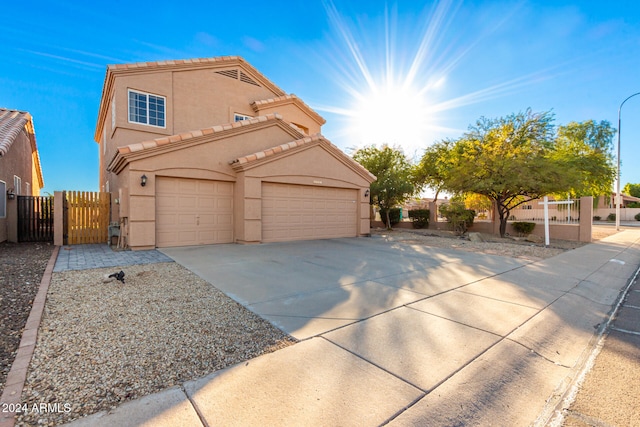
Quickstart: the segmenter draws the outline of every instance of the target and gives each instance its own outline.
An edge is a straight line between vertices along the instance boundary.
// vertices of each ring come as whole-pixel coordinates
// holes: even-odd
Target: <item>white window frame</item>
[[[0,218],[6,218],[7,193],[7,189],[6,182],[2,181],[0,181]]]
[[[14,192],[16,195],[17,196],[22,195],[22,190],[21,192],[22,184],[21,177],[14,175]]]
[[[127,102],[128,110],[127,114],[127,118],[129,123],[142,125],[165,129],[167,120],[167,112],[166,114],[167,106],[166,97],[161,95],[154,94],[142,91],[132,89],[128,89]],[[146,118],[146,122],[131,120],[131,96],[132,92],[138,95],[143,95],[147,97]],[[149,123],[149,96],[163,99],[163,126],[154,125]]]
[[[240,122],[238,121],[248,120],[253,118],[252,116],[244,115],[245,114],[234,113],[234,122]]]
[[[32,196],[31,191],[31,186],[29,182],[27,182],[25,183],[26,195],[28,196]]]

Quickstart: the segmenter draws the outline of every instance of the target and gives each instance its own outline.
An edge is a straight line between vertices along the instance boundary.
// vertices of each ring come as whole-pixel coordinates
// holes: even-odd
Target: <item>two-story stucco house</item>
[[[23,195],[32,196],[37,196],[44,185],[43,177],[37,148],[32,116],[27,112],[0,108],[0,242],[6,241],[17,242],[18,237],[17,212],[17,196]]]
[[[252,243],[368,235],[369,231],[369,187],[375,177],[320,134],[324,119],[295,95],[287,94],[239,56],[140,63],[108,66],[100,105],[95,137],[100,146],[100,190],[114,193],[112,220],[120,222],[127,245],[133,249],[237,242]]]

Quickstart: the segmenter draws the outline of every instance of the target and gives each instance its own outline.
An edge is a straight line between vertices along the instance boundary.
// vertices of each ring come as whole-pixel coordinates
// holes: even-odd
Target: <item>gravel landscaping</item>
[[[104,276],[120,270],[116,268],[95,269],[54,273],[36,346],[22,397],[22,404],[58,403],[62,408],[67,403],[69,412],[49,413],[28,412],[17,417],[17,425],[55,425],[119,405],[123,402],[147,395],[292,344],[294,340],[269,323],[232,300],[212,286],[178,264],[172,262],[123,267],[125,274],[125,284],[118,282],[103,283]]]
[[[55,246],[44,243],[0,243],[0,331],[3,331],[0,335],[0,395],[4,387],[7,375],[15,358],[25,324],[29,315],[32,303],[38,290],[42,276]]]

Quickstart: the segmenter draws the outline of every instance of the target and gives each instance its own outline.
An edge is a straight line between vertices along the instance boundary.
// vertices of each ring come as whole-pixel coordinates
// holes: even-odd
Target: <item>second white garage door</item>
[[[225,243],[233,243],[233,183],[221,181],[158,177],[156,184],[156,247],[164,247]]]
[[[274,183],[263,183],[262,190],[262,241],[269,242],[295,240],[305,240],[344,237],[355,237],[357,233],[357,190],[351,189],[309,186]]]

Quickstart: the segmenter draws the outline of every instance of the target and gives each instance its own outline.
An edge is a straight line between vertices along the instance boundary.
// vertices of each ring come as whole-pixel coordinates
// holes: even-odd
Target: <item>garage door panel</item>
[[[357,236],[357,190],[351,189],[295,185],[275,183],[263,183],[262,201],[263,241],[278,241],[327,238]]]
[[[233,241],[233,183],[216,181],[178,178],[158,177],[156,185],[156,246],[162,247],[223,243],[229,243]]]

